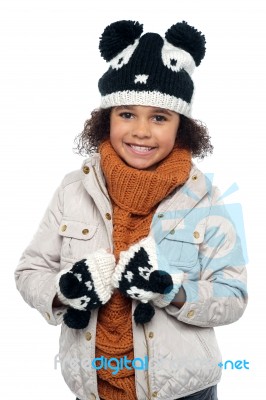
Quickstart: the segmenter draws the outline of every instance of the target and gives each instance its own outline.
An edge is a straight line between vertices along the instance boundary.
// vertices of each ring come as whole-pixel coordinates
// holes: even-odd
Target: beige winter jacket
[[[151,230],[159,249],[158,256],[160,268],[165,268],[172,273],[179,270],[185,271],[185,280],[183,284],[187,299],[183,307],[179,309],[172,304],[164,308],[156,308],[156,313],[150,323],[138,326],[133,321],[134,357],[144,359],[148,355],[148,370],[136,369],[136,390],[138,400],[154,399],[163,400],[173,400],[193,393],[218,383],[221,376],[221,369],[218,365],[221,361],[221,355],[217,344],[213,327],[231,323],[241,318],[247,303],[246,280],[246,272],[239,238],[223,204],[219,200],[219,193],[206,176],[193,165],[189,178],[185,185],[175,191],[160,204],[153,218]],[[52,303],[56,294],[55,277],[60,270],[69,266],[99,248],[112,248],[112,210],[99,161],[100,155],[96,154],[83,162],[82,168],[66,175],[55,194],[33,239],[24,252],[15,273],[17,287],[26,302],[40,312],[50,325],[62,324],[60,342],[60,360],[63,376],[70,389],[81,400],[98,399],[96,373],[91,362],[95,356],[95,338],[97,319],[97,310],[93,311],[88,327],[83,330],[69,329],[62,321],[66,307],[52,308]],[[136,300],[132,301],[132,314],[137,304]]]

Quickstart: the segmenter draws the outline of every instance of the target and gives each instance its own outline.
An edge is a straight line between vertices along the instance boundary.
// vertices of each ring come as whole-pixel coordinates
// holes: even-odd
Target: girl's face
[[[120,106],[112,108],[110,119],[110,140],[113,147],[117,154],[131,167],[139,169],[153,170],[161,160],[168,156],[174,147],[177,132],[180,122],[180,117],[177,113],[161,108],[146,106],[133,106]]]

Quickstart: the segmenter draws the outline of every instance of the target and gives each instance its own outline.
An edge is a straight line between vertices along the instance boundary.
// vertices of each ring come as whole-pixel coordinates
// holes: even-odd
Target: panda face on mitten
[[[154,297],[154,293],[168,293],[172,288],[173,283],[169,274],[164,271],[154,270],[154,267],[151,265],[149,256],[146,250],[141,246],[140,249],[134,253],[127,264],[125,270],[121,275],[121,279],[119,285],[120,290],[130,297],[145,303],[152,299]]]
[[[183,277],[183,273],[172,275],[166,272],[167,265],[161,265],[161,269],[159,269],[157,247],[155,240],[149,236],[130,246],[128,250],[120,252],[120,257],[114,273],[112,277],[112,284],[114,288],[118,288],[124,295],[139,301],[134,312],[134,319],[136,323],[146,323],[151,320],[155,313],[152,303],[161,307],[165,307],[170,303],[180,287]]]
[[[102,304],[96,292],[91,274],[86,263],[86,258],[74,264],[76,265],[68,272],[61,276],[59,283],[59,285],[61,292],[67,299],[71,299],[71,305],[75,307],[76,309],[84,311],[88,309],[93,309],[98,307]]]
[[[119,286],[124,291],[122,292],[127,292],[129,296],[140,300],[143,294],[150,290],[149,277],[152,271],[152,267],[149,263],[148,255],[142,247],[130,260],[124,273],[122,273],[122,278]]]

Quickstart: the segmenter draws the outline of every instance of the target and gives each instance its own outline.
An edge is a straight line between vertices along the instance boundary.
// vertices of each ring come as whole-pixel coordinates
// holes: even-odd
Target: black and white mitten
[[[111,284],[111,278],[115,268],[115,256],[103,249],[100,249],[77,262],[70,268],[62,270],[56,277],[56,287],[59,300],[64,304],[70,306],[64,316],[64,322],[68,327],[76,329],[83,329],[88,325],[90,318],[91,310],[99,307],[104,304],[110,299],[113,292],[113,287]]]
[[[140,301],[134,312],[134,318],[136,323],[145,323],[151,320],[155,312],[154,308],[149,302],[159,307],[166,307],[172,301],[179,290],[183,279],[183,271],[178,271],[172,275],[167,272],[158,268],[157,251],[156,243],[150,236],[129,247],[129,250],[120,252],[120,258],[112,278],[112,283],[114,287],[119,289],[122,293],[131,298]],[[166,264],[163,268],[167,269]]]

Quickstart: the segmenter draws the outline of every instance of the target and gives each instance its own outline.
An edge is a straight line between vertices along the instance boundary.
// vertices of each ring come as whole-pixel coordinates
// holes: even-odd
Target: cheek
[[[110,139],[114,139],[117,135],[117,132],[119,132],[119,125],[115,116],[111,114],[110,121]]]
[[[121,135],[120,134],[119,126],[113,122],[110,122],[110,141],[112,145],[115,145],[119,140]]]
[[[173,149],[175,145],[175,139],[173,136],[172,138],[168,140],[165,144],[165,148],[168,153],[170,153]]]
[[[168,135],[165,135],[164,142],[164,146],[167,150],[171,151],[175,145],[176,142],[177,132],[176,130],[173,130],[170,135],[168,131]]]
[[[179,126],[180,124],[178,123],[173,129],[172,136],[172,140],[173,146],[176,144],[178,135]]]
[[[117,143],[118,141],[115,134],[110,129],[110,142],[112,146],[116,149]]]
[[[164,141],[163,146],[161,147],[163,150],[164,157],[168,156],[172,151],[175,145],[175,137],[174,135],[170,137],[169,137],[165,140]]]

